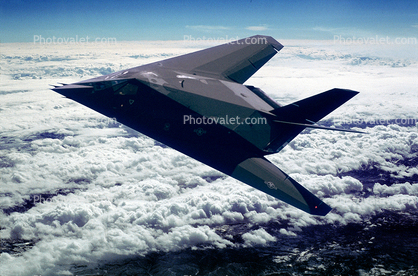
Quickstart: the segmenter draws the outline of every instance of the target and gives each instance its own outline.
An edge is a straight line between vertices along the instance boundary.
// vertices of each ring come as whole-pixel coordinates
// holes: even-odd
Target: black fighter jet
[[[333,89],[285,106],[278,104],[259,88],[243,84],[284,46],[270,36],[254,36],[211,48],[83,81],[54,87],[53,90],[96,111],[101,113],[158,141],[272,196],[311,214],[318,215],[326,215],[331,208],[264,157],[278,152],[306,128],[319,128],[346,131],[351,131],[319,126],[314,124],[359,92],[342,89]]]

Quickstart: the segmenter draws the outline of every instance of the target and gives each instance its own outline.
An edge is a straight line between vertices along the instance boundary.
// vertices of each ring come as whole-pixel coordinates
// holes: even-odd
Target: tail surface
[[[331,128],[321,127],[314,124],[320,120],[340,106],[359,93],[351,90],[334,88],[330,90],[313,96],[275,109],[270,112],[276,115],[274,122],[277,124],[274,130],[273,137],[266,149],[268,152],[278,152],[301,132],[307,127],[309,127],[354,132],[359,132],[357,131],[346,130]]]
[[[274,109],[274,110],[270,112],[276,114],[280,120],[287,121],[291,121],[297,123],[317,122],[353,97],[359,93],[351,90],[335,88],[327,91],[304,99],[279,108]]]

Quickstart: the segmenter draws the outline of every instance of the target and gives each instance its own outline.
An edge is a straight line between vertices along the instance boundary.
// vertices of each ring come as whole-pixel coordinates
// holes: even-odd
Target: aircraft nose
[[[54,86],[54,88],[50,89],[68,98],[73,99],[75,100],[81,96],[86,92],[91,92],[93,88],[93,86],[84,85],[70,84],[64,84],[61,86]]]
[[[62,84],[62,86],[55,86],[55,84],[53,89],[52,87],[52,90],[57,92],[60,93],[65,91],[86,89],[93,89],[93,86],[86,85],[70,84]]]

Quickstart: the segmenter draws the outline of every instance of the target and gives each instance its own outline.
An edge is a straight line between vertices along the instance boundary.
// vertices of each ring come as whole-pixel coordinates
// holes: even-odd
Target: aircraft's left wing
[[[231,176],[245,183],[270,195],[294,206],[310,214],[325,216],[332,208],[322,201],[281,170],[266,159],[264,158],[255,157],[253,158],[249,158],[237,165],[237,166]]]
[[[167,68],[186,73],[195,74],[202,76],[238,82],[242,84],[249,78],[279,51],[284,47],[273,38],[269,36],[263,36],[257,35],[199,51],[177,57],[172,58],[144,66],[144,68],[148,66],[154,67],[155,66]]]

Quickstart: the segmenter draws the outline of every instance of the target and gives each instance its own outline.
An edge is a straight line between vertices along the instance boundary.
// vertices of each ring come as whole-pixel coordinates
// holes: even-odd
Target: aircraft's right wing
[[[251,186],[304,211],[311,214],[325,216],[332,208],[326,204],[273,164],[264,158],[255,157],[247,159],[239,164],[237,166],[231,176]]]
[[[199,51],[150,64],[145,66],[156,66],[163,67],[186,73],[195,74],[203,76],[237,82],[242,84],[249,78],[279,51],[284,47],[273,38],[269,36],[263,36],[257,35]]]

